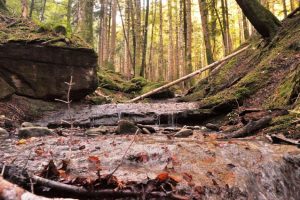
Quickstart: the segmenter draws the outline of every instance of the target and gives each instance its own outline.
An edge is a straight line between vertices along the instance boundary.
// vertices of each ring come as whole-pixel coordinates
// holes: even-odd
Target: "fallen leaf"
[[[181,182],[182,180],[183,179],[179,176],[173,175],[169,175],[169,178],[177,183]]]
[[[16,145],[21,145],[26,144],[27,140],[23,139],[22,139],[18,141],[17,140]]]
[[[95,156],[89,156],[88,159],[89,162],[96,163],[100,163],[100,161],[99,157]]]
[[[167,172],[163,172],[161,173],[158,175],[157,175],[156,179],[160,181],[161,182],[163,182],[169,178],[169,174]]]

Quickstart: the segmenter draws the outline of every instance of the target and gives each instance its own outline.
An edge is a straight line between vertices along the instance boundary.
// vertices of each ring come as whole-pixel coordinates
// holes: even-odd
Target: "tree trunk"
[[[286,18],[287,16],[287,9],[286,0],[282,0],[283,8],[284,17]]]
[[[168,1],[168,15],[169,31],[168,29],[169,36],[168,53],[168,62],[167,75],[167,79],[168,81],[172,81],[173,80],[173,76],[174,60],[174,54],[173,49],[174,51],[173,31],[173,16],[172,11],[173,13],[172,4],[172,0]]]
[[[36,0],[31,0],[30,8],[29,17],[32,18],[32,14],[34,9],[35,1]]]
[[[244,39],[247,40],[248,40],[250,36],[248,23],[247,20],[246,16],[243,14],[242,15],[243,27]]]
[[[262,35],[263,38],[273,38],[277,32],[278,29],[281,25],[280,21],[268,10],[264,7],[256,0],[236,0],[236,1],[241,8],[243,12],[258,32],[258,33]]]
[[[110,45],[111,43],[110,47],[110,51],[109,56],[110,63],[114,65],[115,52],[116,40],[116,22],[117,8],[117,4],[116,0],[112,0],[112,19],[111,32]]]
[[[72,0],[68,0],[67,11],[67,30],[70,32],[72,32],[71,21],[72,6]]]
[[[22,18],[26,19],[27,17],[28,19],[28,4],[27,0],[21,0],[22,8]]]
[[[144,38],[143,44],[142,61],[142,63],[140,75],[141,76],[143,77],[145,73],[146,63],[147,46],[148,37],[147,39],[148,33],[148,27],[149,11],[149,0],[147,0],[145,17],[144,34],[143,40]]]
[[[136,64],[135,69],[135,76],[140,76],[141,70],[141,52],[143,44],[142,41],[142,37],[141,32],[142,34],[141,19],[141,1],[139,0],[135,0],[136,20],[135,18],[135,34],[136,41],[135,64]]]
[[[149,65],[149,69],[148,76],[150,79],[151,77],[153,81],[154,80],[153,77],[154,79],[155,74],[152,72],[154,72],[153,55],[153,48],[154,32],[155,28],[156,16],[157,0],[155,0],[152,4],[153,8],[152,6],[152,24],[151,37],[150,42],[149,59],[148,63]]]
[[[290,0],[290,3],[291,11],[295,10],[294,9],[294,1],[292,0]],[[299,0],[299,2],[300,2],[300,1]]]
[[[159,26],[159,58],[159,64],[158,68],[159,68],[158,80],[163,80],[164,70],[165,66],[164,57],[164,50],[163,33],[163,13],[162,4],[162,0],[160,0],[159,5],[159,21],[160,19]]]
[[[94,0],[79,0],[78,22],[77,34],[78,33],[85,41],[91,45],[93,45],[93,12]]]
[[[192,30],[191,11],[191,0],[188,0],[184,2],[184,13],[185,23],[184,27],[185,47],[185,54],[186,70],[187,75],[193,71],[192,64]],[[189,81],[185,83],[186,85],[186,87],[190,87],[190,83]]]
[[[40,15],[40,21],[44,22],[42,21],[44,21],[44,17],[46,6],[47,0],[43,0],[43,3]]]
[[[208,10],[206,0],[198,0],[200,13],[201,15],[201,21],[202,25],[203,37],[205,43],[206,51],[207,64],[213,63],[214,62],[212,50],[210,39],[210,36],[208,24]]]

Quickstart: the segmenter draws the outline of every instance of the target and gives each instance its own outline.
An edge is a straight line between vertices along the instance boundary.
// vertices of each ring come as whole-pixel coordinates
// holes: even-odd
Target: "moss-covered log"
[[[278,29],[281,25],[280,21],[267,9],[260,4],[258,0],[236,0],[236,1],[241,8],[243,12],[258,32],[265,38],[272,38],[276,33]]]

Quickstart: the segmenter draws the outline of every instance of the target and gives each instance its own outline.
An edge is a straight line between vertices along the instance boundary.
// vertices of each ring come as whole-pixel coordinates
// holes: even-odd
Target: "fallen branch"
[[[0,199],[3,200],[43,200],[49,200],[49,198],[47,198],[35,195],[23,189],[18,186],[11,183],[5,180],[1,177],[0,178]],[[53,198],[52,200],[54,200]]]
[[[277,135],[276,134],[272,134],[270,137],[272,141],[272,143],[276,144],[285,143],[283,144],[298,145],[296,146],[300,145],[299,141],[286,138],[285,136],[281,134]]]
[[[240,129],[234,132],[229,134],[224,137],[225,138],[229,139],[230,138],[237,138],[246,137],[251,135],[255,132],[261,129],[266,127],[271,122],[272,118],[268,116],[256,121],[250,121],[247,125]]]
[[[292,18],[296,13],[300,11],[300,7],[297,8],[289,14],[288,15],[286,18]]]
[[[123,163],[125,159],[125,157],[127,154],[127,153],[132,145],[135,141],[136,137],[140,130],[141,129],[137,129],[133,138],[130,144],[125,151],[121,159],[121,161],[117,167],[108,175],[108,179],[110,179],[116,171],[120,168]]]
[[[224,58],[209,65],[192,73],[180,78],[165,85],[148,92],[129,101],[129,103],[135,102],[141,99],[143,99],[151,95],[159,92],[172,86],[187,80],[197,75],[202,73],[207,70],[211,69],[214,67],[219,65],[233,57],[243,52],[248,49],[251,45],[249,45],[237,51],[232,54],[227,56]]]

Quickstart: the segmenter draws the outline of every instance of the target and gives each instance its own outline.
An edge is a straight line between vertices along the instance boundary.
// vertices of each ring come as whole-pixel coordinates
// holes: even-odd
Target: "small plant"
[[[68,118],[70,119],[66,120],[62,120],[62,122],[69,124],[71,127],[72,130],[74,127],[74,122],[73,117],[71,111],[71,104],[72,100],[70,98],[71,90],[73,85],[75,85],[75,83],[73,81],[73,76],[70,76],[70,80],[69,82],[65,82],[65,83],[68,87],[67,94],[66,98],[67,98],[66,100],[56,99],[55,100],[66,104],[67,106]]]

